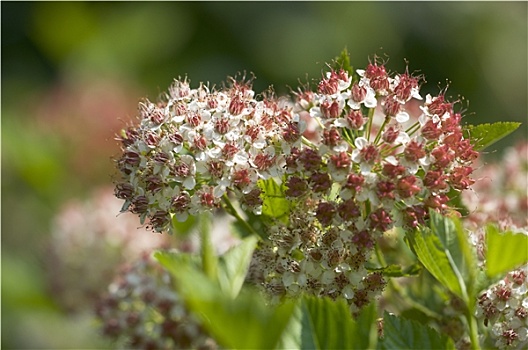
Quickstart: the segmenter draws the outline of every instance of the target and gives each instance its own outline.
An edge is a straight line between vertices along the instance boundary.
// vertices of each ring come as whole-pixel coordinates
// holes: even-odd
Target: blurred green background
[[[522,128],[493,147],[497,157],[502,149],[527,136],[527,2],[229,2],[1,2],[2,67],[2,348],[99,348],[109,345],[99,339],[88,313],[66,313],[51,292],[47,251],[51,220],[66,200],[88,196],[98,186],[111,185],[114,173],[112,159],[119,151],[113,136],[135,115],[138,99],[145,97],[155,99],[176,77],[188,75],[194,85],[203,80],[219,85],[228,76],[245,71],[256,74],[255,90],[260,91],[272,84],[278,93],[285,93],[302,81],[319,77],[326,63],[347,47],[354,67],[364,67],[374,55],[387,58],[389,70],[402,72],[408,62],[410,71],[419,71],[427,77],[422,93],[436,93],[449,84],[447,96],[464,97],[465,121],[474,124],[497,121],[521,121]]]

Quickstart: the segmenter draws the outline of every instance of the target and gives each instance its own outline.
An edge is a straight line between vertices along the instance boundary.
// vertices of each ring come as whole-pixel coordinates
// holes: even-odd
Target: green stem
[[[370,141],[370,137],[373,120],[373,116],[375,111],[375,108],[371,108],[368,113],[367,130],[367,136],[366,134],[367,141]]]
[[[316,146],[309,140],[304,136],[302,136],[302,143],[312,148],[316,148]]]
[[[205,274],[210,278],[214,279],[217,274],[217,260],[211,238],[211,222],[212,218],[210,213],[205,213],[199,217],[200,223],[199,230],[201,242],[201,248],[202,266]]]
[[[237,222],[244,226],[245,229],[252,234],[253,234],[264,239],[266,239],[258,232],[242,217],[239,214],[226,193],[222,197],[225,204],[224,209],[237,220]]]
[[[467,311],[466,318],[469,328],[469,333],[471,345],[471,348],[475,350],[480,350],[480,344],[478,338],[478,327],[476,319],[473,314],[475,313],[473,311],[469,306]]]
[[[419,130],[420,124],[419,122],[415,122],[413,125],[408,128],[405,132],[410,136],[415,133],[415,132]]]
[[[378,132],[374,141],[374,144],[377,144],[379,141],[382,135],[382,132],[388,122],[389,122],[390,118],[391,117],[386,117],[383,123],[378,131]]]

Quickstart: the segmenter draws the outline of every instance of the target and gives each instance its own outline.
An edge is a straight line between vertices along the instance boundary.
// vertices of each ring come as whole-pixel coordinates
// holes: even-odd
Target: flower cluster
[[[318,83],[315,90],[299,89],[294,102],[265,95],[257,100],[249,82],[232,80],[228,88],[213,91],[203,85],[193,90],[185,79],[175,82],[161,103],[154,104],[147,101],[140,104],[141,123],[138,128],[130,128],[122,134],[123,156],[117,161],[124,180],[116,184],[116,196],[125,200],[124,209],[138,214],[157,231],[171,231],[171,219],[183,220],[202,211],[217,208],[232,195],[243,209],[260,215],[267,198],[260,185],[264,181],[273,181],[283,189],[282,196],[291,203],[286,220],[275,220],[265,228],[267,239],[256,251],[249,277],[276,297],[295,296],[302,292],[348,299],[354,313],[383,289],[385,281],[381,272],[369,272],[366,267],[378,238],[395,226],[413,228],[425,222],[430,210],[446,213],[451,210],[449,193],[462,191],[471,185],[472,162],[479,156],[464,134],[460,124],[462,116],[447,99],[444,92],[437,96],[426,96],[418,117],[412,119],[413,112],[408,107],[411,101],[422,100],[419,90],[422,79],[409,73],[389,74],[384,65],[375,62],[354,74],[343,68],[330,68]]]
[[[207,335],[196,318],[188,312],[182,300],[173,288],[173,281],[169,273],[154,262],[149,255],[143,255],[140,259],[131,264],[125,265],[109,288],[109,293],[100,299],[96,308],[97,315],[101,322],[103,334],[119,342],[121,346],[128,348],[155,349],[217,349],[216,342]]]
[[[479,264],[483,269],[485,265],[487,248],[486,243],[486,223],[497,223],[502,230],[508,230],[523,234],[528,234],[528,224],[526,214],[528,206],[526,190],[528,177],[528,145],[525,141],[513,147],[506,150],[501,164],[491,163],[479,166],[475,173],[479,180],[471,187],[471,191],[467,191],[462,194],[462,203],[468,207],[469,213],[464,223],[469,230],[470,238],[477,251]],[[490,338],[495,342],[494,346],[500,349],[525,349],[528,343],[528,264],[517,269],[509,272],[501,281],[482,292],[478,300],[476,316],[490,329]]]
[[[525,349],[528,345],[528,266],[523,266],[525,267],[509,272],[505,278],[484,292],[478,300],[477,317],[484,319],[485,325],[491,326],[491,336],[495,341],[495,346],[500,349]]]
[[[488,222],[498,222],[503,226],[514,226],[519,228],[528,227],[528,195],[527,191],[528,185],[528,142],[523,141],[505,150],[500,164],[493,162],[477,166],[474,175],[478,180],[471,186],[471,190],[462,193],[462,203],[470,210],[466,221],[473,228],[481,227]]]
[[[448,192],[464,190],[474,182],[470,177],[472,165],[478,154],[464,136],[460,125],[461,115],[453,110],[453,103],[448,102],[443,95],[427,96],[417,121],[411,121],[412,112],[405,108],[411,99],[419,99],[419,79],[406,73],[391,77],[382,65],[370,64],[367,69],[358,71],[359,76],[356,81],[343,70],[332,70],[319,82],[317,92],[299,92],[295,112],[315,118],[320,126],[310,133],[310,142],[292,150],[286,157],[284,181],[287,188],[284,195],[295,203],[296,210],[291,211],[288,226],[277,225],[270,230],[270,243],[264,244],[256,253],[255,269],[264,270],[261,274],[255,273],[268,291],[277,296],[285,295],[294,296],[301,292],[347,298],[354,313],[373,298],[386,285],[381,272],[368,272],[366,267],[377,239],[386,231],[395,226],[412,228],[424,222],[430,209],[445,213],[450,210]]]
[[[280,178],[284,156],[292,146],[299,143],[301,136],[300,124],[296,121],[291,106],[284,101],[271,96],[258,101],[249,81],[237,81],[233,79],[229,88],[211,91],[205,84],[193,90],[187,80],[176,80],[163,101],[156,104],[146,101],[140,104],[141,123],[138,128],[130,128],[122,133],[123,156],[117,161],[124,180],[116,185],[116,197],[126,200],[123,209],[140,215],[142,219],[148,218],[153,229],[157,231],[171,231],[171,221],[173,217],[184,222],[188,216],[215,209],[221,205],[221,199],[228,190],[232,191],[257,213],[259,209],[259,191],[257,185],[257,180],[273,177]]]

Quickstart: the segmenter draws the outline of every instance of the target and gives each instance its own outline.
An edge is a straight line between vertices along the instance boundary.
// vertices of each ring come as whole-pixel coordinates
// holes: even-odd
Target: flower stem
[[[367,136],[366,134],[367,141],[370,141],[370,137],[373,120],[374,112],[375,112],[375,108],[370,108],[368,114],[367,131],[366,130]]]
[[[378,132],[374,141],[374,144],[377,144],[379,141],[382,135],[382,133],[387,123],[389,122],[390,118],[391,117],[386,117],[383,123],[378,131]]]
[[[204,272],[209,278],[214,278],[217,274],[217,262],[211,238],[211,222],[212,218],[210,213],[203,213],[200,217],[200,221],[199,230],[201,242],[201,250],[202,264]]]
[[[475,350],[480,350],[480,344],[478,338],[478,327],[477,322],[474,316],[472,310],[468,306],[468,312],[467,310],[466,318],[469,328],[469,333],[471,345],[471,348]]]
[[[226,212],[233,216],[236,220],[239,223],[250,233],[262,238],[265,241],[265,237],[254,229],[237,211],[233,204],[226,193],[225,192],[222,198],[225,204],[224,208]]]
[[[415,132],[419,130],[420,124],[419,122],[416,122],[408,128],[405,132],[410,136],[412,136]]]
[[[302,143],[312,148],[316,148],[316,146],[308,139],[304,136],[302,136]]]

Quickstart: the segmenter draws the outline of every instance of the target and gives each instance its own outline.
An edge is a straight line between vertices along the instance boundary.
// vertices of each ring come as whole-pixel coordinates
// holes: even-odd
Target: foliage
[[[465,130],[465,134],[472,139],[472,143],[475,149],[482,150],[488,147],[494,143],[505,137],[517,129],[521,124],[517,122],[498,122],[491,124],[490,123],[475,125],[468,125]]]

